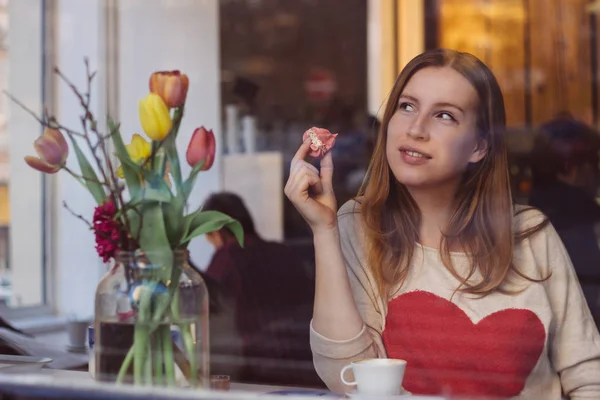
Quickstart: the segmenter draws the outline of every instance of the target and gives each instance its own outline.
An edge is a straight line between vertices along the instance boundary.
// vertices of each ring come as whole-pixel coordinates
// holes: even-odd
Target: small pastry
[[[309,155],[312,157],[317,158],[323,157],[334,146],[336,138],[338,134],[333,134],[326,129],[314,127],[312,127],[305,132],[303,136],[303,143],[307,138],[311,138],[311,142]]]

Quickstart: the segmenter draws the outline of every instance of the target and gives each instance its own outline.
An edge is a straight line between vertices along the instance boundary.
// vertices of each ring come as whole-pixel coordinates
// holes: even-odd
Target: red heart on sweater
[[[456,305],[434,294],[422,291],[415,291],[401,295],[389,302],[383,339],[388,357],[406,360],[407,364],[403,385],[406,390],[416,394],[448,394],[453,395],[509,397],[518,395],[523,389],[527,378],[535,366],[544,347],[546,335],[542,322],[532,311],[524,309],[505,309],[489,315],[476,324]]]

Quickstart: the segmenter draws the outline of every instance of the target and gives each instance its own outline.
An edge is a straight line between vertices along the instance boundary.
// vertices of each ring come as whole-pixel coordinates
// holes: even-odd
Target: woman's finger
[[[289,181],[293,181],[298,176],[306,172],[309,172],[313,174],[318,177],[320,176],[319,170],[314,166],[304,161],[297,161],[294,165],[291,171],[290,170],[290,175],[288,179]]]
[[[294,164],[298,162],[299,161],[304,161],[304,160],[308,154],[310,148],[310,144],[311,142],[310,138],[307,138],[298,149],[291,161],[290,170],[293,168]]]
[[[294,198],[299,198],[306,199],[306,197],[310,197],[309,190],[310,188],[316,194],[322,193],[323,189],[320,178],[316,172],[309,168],[303,168],[291,176],[285,189],[286,194],[291,200]]]

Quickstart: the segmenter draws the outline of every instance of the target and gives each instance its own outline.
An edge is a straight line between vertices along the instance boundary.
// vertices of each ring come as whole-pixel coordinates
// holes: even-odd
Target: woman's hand
[[[305,161],[310,148],[311,139],[307,139],[300,147],[291,162],[290,169],[290,175],[284,189],[284,193],[307,222],[314,233],[318,231],[331,229],[337,227],[337,204],[332,184],[333,170],[333,162],[331,152],[327,153],[320,162],[320,173],[317,168]]]

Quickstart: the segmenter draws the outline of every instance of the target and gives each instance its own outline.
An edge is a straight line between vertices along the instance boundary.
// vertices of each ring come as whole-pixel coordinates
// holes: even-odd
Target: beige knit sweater
[[[585,301],[569,258],[554,228],[550,226],[516,246],[514,258],[517,267],[530,278],[551,277],[540,284],[511,275],[512,288],[523,289],[520,293],[511,295],[495,292],[482,298],[460,293],[453,294],[459,283],[442,264],[438,250],[417,245],[408,276],[402,287],[393,288],[391,299],[383,299],[377,293],[375,281],[365,260],[358,202],[349,201],[338,212],[341,245],[355,299],[365,324],[360,335],[346,341],[335,341],[322,336],[311,327],[311,342],[316,370],[331,390],[341,392],[351,390],[342,384],[339,375],[341,369],[352,361],[377,357],[404,358],[408,363],[403,385],[407,390],[416,394],[450,394],[483,397],[542,399],[560,399],[563,393],[572,399],[600,399],[600,336]],[[543,219],[542,214],[532,209],[515,217],[515,229],[532,226]],[[469,263],[464,253],[452,253],[452,261],[459,271],[466,273]]]

